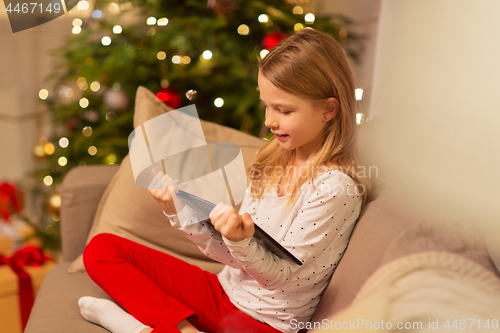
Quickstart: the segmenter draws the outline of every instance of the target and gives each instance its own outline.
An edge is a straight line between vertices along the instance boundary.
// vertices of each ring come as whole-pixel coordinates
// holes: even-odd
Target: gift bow
[[[9,222],[11,213],[8,208],[10,204],[16,213],[20,211],[20,206],[17,199],[15,191],[16,191],[15,186],[11,183],[5,182],[7,183],[0,183],[0,212],[3,219]]]
[[[42,249],[34,246],[28,245],[15,252],[10,258],[0,255],[0,265],[9,265],[16,274],[18,278],[20,304],[22,328],[24,330],[30,314],[34,301],[34,295],[30,275],[22,268],[28,266],[41,266],[47,261],[52,259],[43,253]]]

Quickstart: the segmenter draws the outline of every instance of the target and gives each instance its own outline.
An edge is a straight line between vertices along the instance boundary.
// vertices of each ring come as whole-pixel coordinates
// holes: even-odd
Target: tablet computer
[[[222,236],[213,226],[210,222],[209,214],[216,205],[209,201],[200,198],[192,194],[182,190],[178,190],[177,196],[184,204],[188,206],[201,217],[207,221],[209,227],[216,238],[222,240]],[[303,263],[299,260],[260,227],[254,223],[255,230],[254,235],[258,242],[263,245],[266,249],[279,257],[283,259],[289,260],[299,265]]]

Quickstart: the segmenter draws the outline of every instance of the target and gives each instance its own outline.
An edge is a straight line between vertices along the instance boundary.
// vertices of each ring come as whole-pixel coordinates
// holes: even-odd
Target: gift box
[[[22,333],[31,309],[35,297],[47,272],[55,265],[54,262],[45,257],[40,249],[36,249],[32,245],[19,250],[11,257],[0,256],[0,331],[3,333]],[[35,259],[39,262],[34,262],[33,256],[40,257],[40,255],[43,257]]]
[[[40,246],[40,241],[36,238],[30,236],[33,236],[35,232],[34,228],[30,226],[26,223],[19,219],[15,216],[11,216],[9,222],[7,222],[0,217],[0,255],[11,256],[13,253],[24,245],[28,244],[38,246]],[[24,240],[29,239],[28,242]]]

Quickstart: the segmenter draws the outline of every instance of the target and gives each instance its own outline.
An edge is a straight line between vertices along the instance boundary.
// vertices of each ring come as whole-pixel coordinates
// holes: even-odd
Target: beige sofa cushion
[[[381,264],[387,247],[397,235],[406,230],[415,226],[418,220],[402,211],[398,205],[397,201],[390,189],[386,188],[377,188],[372,193],[370,201],[362,211],[357,223],[350,238],[348,248],[335,271],[330,282],[325,291],[313,317],[312,322],[331,317],[335,313],[349,305],[366,280]]]
[[[148,190],[140,187],[135,184],[129,156],[127,155],[122,162],[120,168],[111,181],[103,195],[96,213],[88,238],[87,243],[98,233],[109,233],[116,234],[147,246],[175,256],[189,263],[194,264],[210,272],[217,273],[222,269],[223,265],[213,261],[202,254],[196,245],[188,240],[182,232],[173,228]],[[265,141],[239,131],[217,124],[200,120],[207,142],[214,142],[221,141],[234,143],[240,146],[246,164],[254,156]],[[136,96],[134,120],[134,128],[153,118],[171,110],[163,103],[157,99],[155,95],[144,87],[139,87]],[[81,254],[69,267],[68,272],[74,272],[85,271]]]
[[[500,306],[500,279],[493,273],[477,262],[448,251],[424,251],[396,258],[380,267],[366,282],[350,306],[324,321],[317,322],[313,321],[309,326],[318,328],[309,333],[330,332],[334,330],[348,330],[364,332],[392,332],[396,331],[417,332],[484,332],[487,327],[498,327],[498,310]],[[457,321],[460,326],[455,329],[451,328]],[[430,244],[442,247],[431,240]],[[469,321],[473,317],[474,325]],[[461,240],[456,244],[465,242]]]
[[[500,277],[498,270],[489,253],[487,244],[482,234],[475,228],[469,224],[448,221],[424,220],[420,220],[416,226],[402,233],[390,243],[385,252],[382,262],[383,264],[408,256],[421,252],[434,251],[449,252],[476,262],[496,275]]]
[[[378,188],[374,191],[370,201],[361,214],[351,236],[348,247],[323,295],[312,319],[313,322],[328,318],[349,306],[369,277],[382,266],[390,262],[412,255],[431,251],[452,253],[461,257],[467,258],[499,276],[500,275],[489,255],[485,241],[474,229],[469,226],[461,224],[440,222],[432,213],[420,213],[404,206],[400,195],[393,188]]]

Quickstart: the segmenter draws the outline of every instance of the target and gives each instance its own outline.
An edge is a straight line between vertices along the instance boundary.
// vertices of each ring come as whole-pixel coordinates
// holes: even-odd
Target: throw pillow
[[[104,193],[97,210],[88,238],[87,243],[96,235],[100,233],[110,233],[118,235],[160,251],[170,254],[213,273],[217,273],[222,269],[223,265],[208,258],[201,253],[196,245],[188,240],[181,231],[173,228],[148,190],[140,187],[135,184],[129,156],[127,155],[123,160],[119,169],[110,182]],[[231,128],[202,120],[200,120],[207,142],[231,142],[239,145],[246,164],[266,141]],[[134,119],[134,128],[153,118],[171,110],[150,91],[143,87],[139,87],[136,95]],[[85,271],[81,254],[70,266],[68,270],[71,273]]]

